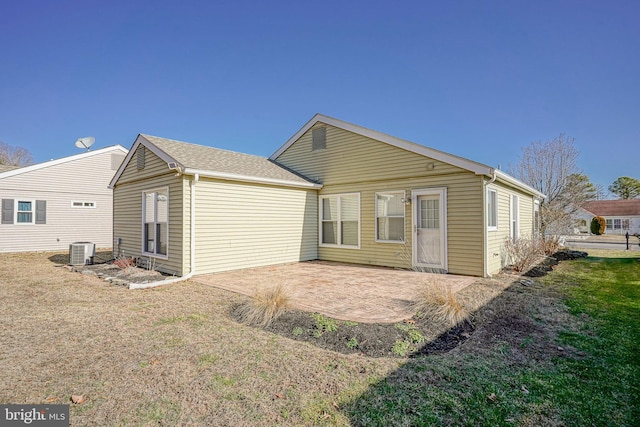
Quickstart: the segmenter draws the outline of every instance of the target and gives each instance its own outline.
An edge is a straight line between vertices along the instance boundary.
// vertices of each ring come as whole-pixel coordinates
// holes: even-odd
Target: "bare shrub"
[[[113,264],[117,266],[122,269],[128,269],[132,267],[136,267],[137,262],[136,258],[132,257],[129,257],[119,256],[114,260]]]
[[[260,290],[256,290],[251,300],[238,307],[237,312],[239,318],[241,322],[249,325],[264,327],[268,326],[283,313],[289,305],[290,297],[286,289],[283,285],[280,284],[272,288]]]
[[[541,238],[540,244],[542,252],[546,255],[551,255],[557,252],[560,246],[560,236],[545,236]]]
[[[507,264],[511,266],[516,272],[525,272],[532,268],[540,259],[544,254],[542,240],[535,238],[517,238],[519,239],[506,238],[504,246]]]
[[[437,322],[443,323],[452,327],[460,323],[466,319],[468,313],[464,306],[460,303],[450,286],[448,286],[444,283],[432,279],[427,281],[421,289],[416,299],[413,303],[413,307],[416,311],[417,317],[425,317]]]

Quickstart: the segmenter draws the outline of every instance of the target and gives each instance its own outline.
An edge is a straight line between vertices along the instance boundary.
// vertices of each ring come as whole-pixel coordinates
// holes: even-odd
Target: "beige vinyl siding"
[[[274,264],[317,259],[317,191],[216,180],[201,178],[196,187],[196,274],[201,274]]]
[[[112,154],[123,155],[121,150],[113,150],[31,171],[0,179],[0,199],[46,200],[46,224],[0,224],[0,252],[42,251],[51,250],[68,250],[70,243],[81,241],[94,242],[98,248],[112,248],[112,193],[108,186],[110,180],[116,171],[112,169]],[[95,202],[95,208],[84,208],[72,207],[72,201]]]
[[[175,171],[170,171],[166,162],[165,162],[158,157],[149,149],[140,145],[133,154],[130,160],[118,180],[119,184],[151,178],[164,175],[168,173],[175,173]],[[145,148],[145,165],[144,169],[138,169],[137,164],[137,153],[141,148]]]
[[[341,129],[319,123],[312,128],[326,127],[326,149],[312,151],[311,129],[279,156],[277,162],[325,185],[319,194],[360,193],[361,207],[361,249],[319,247],[319,259],[354,263],[409,268],[412,260],[411,243],[413,227],[411,205],[405,206],[405,244],[375,241],[375,192],[404,190],[409,197],[412,190],[447,187],[448,271],[455,274],[474,275],[483,275],[483,213],[482,178],[469,171]]]
[[[412,190],[447,187],[447,221],[448,271],[453,274],[476,275],[483,275],[482,221],[482,212],[473,208],[482,202],[482,179],[468,172],[442,176],[432,176],[428,179],[422,178],[391,180],[380,182],[376,181],[351,185],[325,186],[319,193],[323,195],[360,192],[361,208],[361,249],[322,247],[318,249],[319,258],[323,260],[406,268],[410,268],[412,259],[411,252],[412,233],[413,229],[411,209],[413,205],[405,205],[405,243],[375,242],[375,193],[383,191],[404,191],[410,196]]]
[[[166,163],[147,150],[145,171],[159,171],[164,170],[164,174],[155,174],[141,173],[141,179],[136,181],[134,173],[128,173],[128,182],[123,182],[121,177],[114,189],[114,212],[113,216],[114,232],[114,255],[149,258],[142,254],[143,245],[142,229],[142,193],[146,191],[169,187],[169,225],[168,256],[165,260],[161,256],[155,257],[156,269],[171,274],[182,275],[187,274],[190,267],[188,260],[184,263],[185,253],[184,245],[188,247],[188,237],[184,239],[185,223],[185,214],[183,207],[185,194],[184,187],[189,182],[183,177],[178,177],[166,167]],[[134,155],[124,171],[137,170],[135,162],[136,156]],[[121,239],[121,246],[117,246],[118,237]]]
[[[374,180],[381,181],[390,179],[409,178],[421,176],[440,175],[461,172],[460,168],[410,152],[370,138],[328,125],[316,124],[277,158],[277,162],[311,179],[316,179],[325,185],[352,184]],[[326,149],[312,151],[312,129],[326,125]]]
[[[510,235],[511,209],[511,195],[517,195],[519,203],[519,229],[521,238],[530,238],[532,234],[533,224],[533,208],[534,200],[532,196],[515,189],[499,183],[493,183],[488,187],[497,191],[498,203],[498,229],[495,231],[488,231],[488,273],[494,274],[500,271],[509,262],[506,254],[504,245],[506,240]]]

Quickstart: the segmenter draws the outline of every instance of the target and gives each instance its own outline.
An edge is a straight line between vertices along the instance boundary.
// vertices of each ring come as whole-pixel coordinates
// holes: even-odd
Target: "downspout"
[[[193,177],[193,178],[190,182],[190,195],[191,199],[190,200],[190,271],[187,275],[189,278],[195,274],[195,258],[196,244],[195,246],[196,232],[195,221],[196,217],[195,213],[196,195],[196,185],[199,180],[199,175],[197,172]]]
[[[484,271],[485,277],[491,278],[492,276],[489,272],[488,229],[487,204],[487,187],[495,181],[497,177],[497,173],[495,169],[493,169],[493,175],[490,180],[485,182],[483,178],[484,185],[483,183],[483,229],[484,251],[485,254],[484,259]]]
[[[129,283],[129,289],[142,289],[166,285],[187,280],[191,278],[195,273],[195,207],[196,197],[195,192],[196,188],[196,184],[199,180],[199,174],[195,173],[190,183],[190,272],[184,276],[148,283]]]

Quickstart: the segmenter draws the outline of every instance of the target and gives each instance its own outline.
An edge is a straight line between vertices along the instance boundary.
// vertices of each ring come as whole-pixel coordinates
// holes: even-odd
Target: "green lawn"
[[[539,341],[545,336],[534,328],[527,334],[519,334],[518,321],[514,321],[514,334],[521,336],[515,339],[500,336],[492,342],[491,337],[476,337],[485,344],[473,349],[458,349],[446,356],[431,356],[412,359],[389,376],[375,384],[361,396],[347,405],[352,423],[359,425],[373,425],[564,426],[638,426],[640,421],[640,263],[627,252],[602,252],[583,260],[564,262],[551,274],[540,280],[540,287],[525,290],[525,294],[534,306],[525,314],[536,321],[541,330],[555,330],[555,339],[543,346]],[[499,311],[501,303],[496,301],[491,311]],[[476,333],[482,335],[480,327]]]

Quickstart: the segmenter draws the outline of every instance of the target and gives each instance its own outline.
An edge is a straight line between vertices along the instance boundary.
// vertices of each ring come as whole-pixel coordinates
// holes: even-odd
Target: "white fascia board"
[[[57,165],[90,157],[96,155],[111,151],[120,151],[123,153],[127,153],[127,149],[120,145],[116,145],[112,146],[106,147],[92,151],[88,151],[83,153],[62,158],[48,161],[28,166],[22,167],[1,173],[0,174],[0,179],[9,177]]]
[[[172,162],[178,163],[171,157],[157,147],[151,142],[142,134],[139,134],[137,137],[120,167],[110,182],[107,188],[113,189],[116,183],[124,171],[126,167],[129,163],[133,155],[137,149],[141,144],[152,152],[168,164]]]
[[[205,170],[186,168],[182,173],[189,175],[193,175],[197,174],[201,177],[213,178],[217,179],[265,184],[300,188],[317,189],[321,189],[324,185],[310,182],[309,183],[270,178],[250,176]]]
[[[507,184],[531,194],[540,199],[545,199],[547,195],[545,195],[534,188],[515,178],[499,170],[495,170],[495,174],[499,180]]]
[[[309,121],[269,158],[275,160],[316,123],[320,122],[358,134],[369,138],[377,140],[402,149],[444,162],[473,172],[478,175],[491,175],[493,171],[491,167],[468,159],[447,153],[418,144],[347,122],[320,114],[317,114]]]

